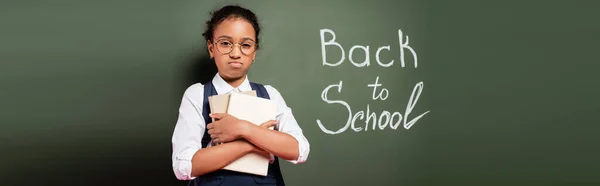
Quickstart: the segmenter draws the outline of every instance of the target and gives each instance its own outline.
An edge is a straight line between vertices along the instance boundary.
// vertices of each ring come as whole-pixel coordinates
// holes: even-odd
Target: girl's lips
[[[240,62],[229,62],[228,64],[232,67],[237,68],[241,68],[242,67],[242,63]]]

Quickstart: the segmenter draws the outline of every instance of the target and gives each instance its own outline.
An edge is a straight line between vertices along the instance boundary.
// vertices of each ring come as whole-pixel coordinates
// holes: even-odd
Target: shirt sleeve
[[[309,143],[307,139],[303,134],[302,130],[298,124],[292,112],[292,108],[288,107],[285,101],[279,92],[273,87],[268,85],[264,87],[267,89],[267,90],[271,99],[276,101],[277,109],[277,119],[280,123],[277,125],[278,131],[286,133],[290,135],[296,139],[298,143],[299,153],[298,159],[294,160],[286,160],[294,164],[298,164],[303,163],[307,161],[310,149]]]
[[[198,150],[202,148],[201,143],[205,130],[205,122],[202,115],[203,91],[203,85],[199,84],[194,84],[185,90],[179,109],[179,113],[172,137],[172,165],[175,176],[180,180],[191,180],[195,178],[191,176],[192,163],[191,162],[193,156]]]

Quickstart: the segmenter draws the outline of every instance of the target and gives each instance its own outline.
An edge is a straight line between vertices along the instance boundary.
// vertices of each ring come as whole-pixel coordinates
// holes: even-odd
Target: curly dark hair
[[[257,19],[256,15],[250,10],[242,7],[238,5],[228,5],[221,8],[210,13],[211,17],[212,16],[210,20],[206,21],[206,26],[207,26],[205,31],[202,35],[204,36],[206,40],[212,42],[214,37],[213,33],[217,25],[223,21],[230,18],[240,18],[244,19],[250,23],[253,27],[255,31],[255,36],[256,40],[255,43],[258,50],[259,44],[259,40],[260,26]]]

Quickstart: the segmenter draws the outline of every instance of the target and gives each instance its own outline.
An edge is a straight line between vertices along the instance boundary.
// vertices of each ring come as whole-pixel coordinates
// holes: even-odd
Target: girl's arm
[[[232,162],[251,152],[259,152],[260,150],[253,145],[244,140],[238,140],[218,145],[206,148],[199,149],[193,156],[191,161],[192,163],[192,167],[191,176],[195,177],[203,175],[220,169]]]

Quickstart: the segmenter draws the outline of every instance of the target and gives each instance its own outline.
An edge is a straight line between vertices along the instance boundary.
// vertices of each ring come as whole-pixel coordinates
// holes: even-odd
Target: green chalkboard
[[[197,1],[178,1],[146,1],[58,2],[50,4],[36,4],[25,2],[8,2],[0,6],[1,35],[0,54],[0,149],[1,185],[183,185],[188,183],[176,179],[171,168],[171,138],[183,93],[189,85],[210,80],[217,69],[209,60],[202,34],[211,10],[230,3],[246,6],[256,13],[262,26],[261,47],[249,75],[250,80],[274,86],[281,92],[310,142],[311,151],[307,163],[297,165],[283,162],[282,172],[289,185],[600,185],[599,119],[600,101],[598,42],[600,33],[598,1],[411,1]]]

